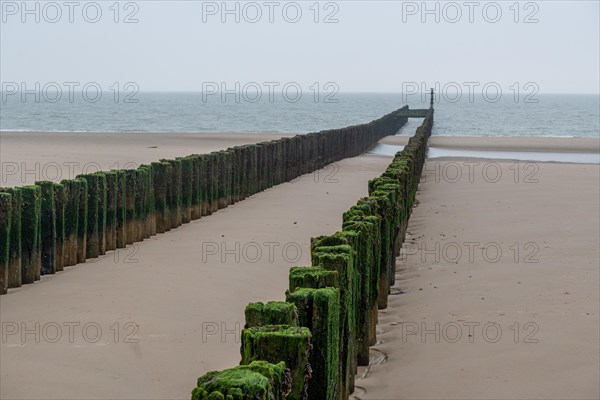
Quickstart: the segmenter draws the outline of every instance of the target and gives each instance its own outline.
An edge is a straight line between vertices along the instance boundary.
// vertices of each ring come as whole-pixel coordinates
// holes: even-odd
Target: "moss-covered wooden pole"
[[[22,203],[22,196],[20,188],[6,188],[1,190],[11,195],[11,208],[12,212],[11,218],[10,243],[8,267],[8,288],[14,288],[22,286],[21,263],[22,252],[21,243],[21,225]]]
[[[193,163],[190,157],[179,158],[181,165],[181,203],[182,201],[181,210],[181,223],[189,223],[192,219],[192,208],[193,186]]]
[[[118,172],[113,170],[106,173],[106,195],[107,199],[106,206],[106,250],[108,251],[117,249],[117,217],[118,195],[119,195],[118,188]]]
[[[116,244],[117,248],[125,248],[127,239],[127,174],[125,170],[116,170],[117,178],[117,193],[116,216]]]
[[[176,160],[161,160],[169,163],[171,167],[170,172],[170,180],[168,181],[170,185],[169,196],[170,219],[171,221],[170,228],[176,228],[182,224],[182,161],[178,159]]]
[[[221,209],[227,207],[227,186],[226,171],[225,152],[220,151],[215,153],[216,164],[217,186],[216,192],[217,196],[216,203],[217,201],[217,209]]]
[[[284,325],[269,325],[260,327],[253,327],[242,330],[242,343],[241,350],[242,356],[241,365],[247,365],[254,361],[264,360],[274,364],[283,361],[290,370],[292,378],[292,388],[287,398],[291,400],[307,400],[308,381],[311,375],[311,368],[308,360],[310,355],[311,346],[310,342],[311,336],[309,329],[304,327],[296,327]]]
[[[30,186],[25,186],[20,188],[22,195],[22,212],[21,216],[22,234],[22,263],[21,267],[22,277],[22,284],[29,284],[34,282],[41,271],[41,242],[40,238],[41,214],[41,188],[35,184]]]
[[[55,184],[54,188],[56,215],[55,223],[56,229],[56,258],[55,263],[57,272],[64,270],[65,264],[65,212],[67,200],[65,186],[61,184]]]
[[[192,164],[192,172],[191,183],[192,197],[191,204],[192,202],[191,219],[194,220],[199,219],[202,215],[201,211],[201,207],[202,199],[201,201],[200,182],[200,160],[198,155],[191,155],[190,157]]]
[[[248,304],[245,310],[245,328],[272,325],[281,325],[298,326],[298,311],[294,305],[294,304],[287,302],[273,301],[265,304],[261,302],[253,303]]]
[[[54,183],[49,181],[39,181],[35,184],[41,188],[41,246],[42,256],[41,275],[52,274],[56,273],[56,211],[54,189]]]
[[[339,351],[339,339],[340,295],[337,288],[330,287],[321,289],[303,288],[292,293],[288,292],[286,300],[296,306],[299,314],[299,325],[309,329],[312,335],[311,343],[312,349],[309,360],[312,370],[312,377],[308,386],[308,399],[315,400],[332,400],[341,399],[339,369],[340,360]]]
[[[11,231],[12,221],[11,223],[12,215],[12,195],[8,193],[0,193],[0,295],[7,293],[9,278],[9,264]]]
[[[292,292],[302,288],[314,288],[339,287],[339,275],[337,271],[327,270],[321,267],[302,267],[291,267],[289,274],[289,291]]]
[[[98,221],[99,223],[99,205],[100,201],[99,190],[99,184],[100,174],[87,174],[80,177],[87,181],[87,224],[86,241],[87,239],[85,257],[86,259],[99,257],[100,252],[100,239]]]
[[[155,207],[156,211],[155,216],[156,233],[164,233],[166,230],[166,226],[169,224],[167,212],[167,185],[169,184],[167,180],[167,171],[168,163],[162,162],[154,162],[152,165],[154,173],[154,191]]]
[[[210,153],[207,157],[207,173],[209,196],[210,212],[211,214],[219,210],[218,201],[218,194],[219,176],[218,172],[219,170],[219,166],[218,157],[216,153]]]
[[[62,180],[61,183],[64,188],[65,197],[64,216],[64,231],[63,260],[63,268],[77,264],[77,230],[79,211],[79,189],[78,182],[74,180]]]
[[[156,235],[156,210],[154,192],[154,171],[152,165],[144,164],[137,169],[142,169],[146,172],[145,181],[145,188],[144,193],[145,201],[145,216],[142,221],[144,233],[144,239]]]
[[[149,227],[150,236],[155,236],[157,232],[156,229],[156,204],[154,194],[154,169],[152,165],[145,165],[148,171],[148,215],[147,219]]]
[[[88,245],[87,244],[88,220],[88,183],[86,179],[82,178],[78,178],[74,180],[78,182],[79,196],[79,210],[77,230],[77,245],[76,249],[77,259],[77,263],[85,263],[86,259]]]
[[[197,380],[197,385],[192,392],[192,400],[283,400],[287,398],[291,388],[291,380],[290,371],[283,362],[272,364],[265,361],[255,361],[247,365],[242,365],[228,370],[208,372]]]
[[[98,185],[98,247],[99,255],[104,255],[106,252],[106,234],[107,212],[107,183],[106,174],[103,172],[96,172]]]
[[[134,240],[137,243],[150,236],[145,229],[145,225],[147,214],[147,201],[148,179],[148,173],[146,169],[141,167],[136,170],[135,197],[135,232],[136,234]]]
[[[208,169],[207,165],[208,161],[207,162],[208,155],[199,155],[199,188],[201,200],[201,215],[203,216],[210,215],[211,212],[210,207],[210,199],[209,195],[210,193],[208,185],[209,185],[209,181],[207,173]]]
[[[344,214],[344,219],[343,228],[354,228],[356,223],[360,224],[356,228],[364,229],[363,224],[370,229],[368,239],[368,259],[367,263],[368,273],[368,282],[364,282],[368,287],[364,293],[368,291],[369,325],[369,339],[368,343],[372,346],[376,343],[376,326],[378,318],[378,304],[379,290],[380,268],[379,268],[381,249],[380,239],[381,223],[380,218],[372,214],[372,208],[368,204],[356,205]]]
[[[354,384],[356,369],[356,349],[357,345],[356,336],[356,317],[357,313],[356,308],[358,293],[356,282],[357,278],[355,267],[353,249],[348,245],[326,246],[318,246],[318,243],[312,250],[313,265],[320,265],[325,269],[337,271],[339,276],[341,305],[340,308],[340,320],[339,324],[340,332],[340,356],[342,388],[341,387],[342,398],[347,398],[354,390]],[[328,243],[324,240],[323,244]]]
[[[136,207],[136,170],[131,169],[126,171],[126,244],[128,245],[134,243],[137,238]]]

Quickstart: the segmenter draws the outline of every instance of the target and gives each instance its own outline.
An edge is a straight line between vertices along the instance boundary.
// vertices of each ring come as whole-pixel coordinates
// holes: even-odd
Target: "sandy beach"
[[[1,399],[188,399],[198,377],[211,370],[228,368],[239,363],[240,330],[244,323],[244,307],[252,301],[284,300],[290,266],[310,265],[309,244],[311,237],[333,233],[341,228],[342,213],[367,193],[367,182],[385,169],[390,160],[382,157],[363,156],[345,160],[289,183],[282,184],[216,213],[140,243],[73,267],[53,276],[44,276],[40,282],[10,290],[9,294],[0,298],[0,318],[5,327],[18,325],[19,333],[8,335],[1,345],[0,367],[2,384]],[[151,161],[136,153],[137,145],[129,147],[126,141],[92,150],[105,155],[107,164],[120,158],[108,159],[113,149],[137,162]],[[85,163],[86,159],[77,148],[57,140],[52,154],[55,159]],[[184,144],[175,152],[159,156],[173,156],[205,151],[206,147]],[[31,162],[42,162],[49,153],[39,144],[28,150],[38,149],[36,154],[29,153]],[[12,147],[3,137],[2,156],[14,161]],[[38,322],[39,344],[34,333],[21,337],[22,327],[35,331]],[[53,344],[57,324],[63,335]],[[224,140],[215,147],[229,147],[232,140]],[[69,337],[69,323],[73,323],[73,339]],[[102,332],[96,342],[98,327]]]
[[[380,312],[379,342],[371,352],[373,361],[383,363],[359,371],[357,397],[363,399],[513,398],[518,399],[599,398],[599,337],[599,166],[536,163],[534,169],[518,162],[495,162],[501,169],[480,164],[471,171],[466,159],[455,159],[464,168],[458,181],[446,161],[432,160],[427,164],[398,273],[389,308]],[[196,379],[207,371],[231,367],[239,362],[239,332],[243,323],[243,309],[248,302],[284,299],[289,266],[309,264],[309,238],[340,230],[342,213],[367,193],[367,181],[383,172],[391,158],[379,156],[361,156],[341,161],[326,169],[260,193],[215,214],[121,250],[9,292],[0,298],[0,317],[3,328],[0,363],[2,399],[188,399]],[[49,163],[97,163],[104,169],[129,162],[141,163],[277,138],[283,135],[101,134],[2,133],[0,154],[3,167],[3,186],[21,185],[39,179],[35,174],[7,173],[6,167],[40,164],[40,174]],[[596,140],[555,139],[541,139],[529,139],[528,150],[593,151]],[[522,148],[508,139],[468,138],[474,149]],[[400,144],[406,137],[386,137],[381,143]],[[450,138],[431,138],[431,145],[439,146]],[[438,344],[435,340],[436,322],[440,324]],[[421,327],[431,331],[421,339]]]
[[[360,371],[365,377],[356,382],[363,390],[356,394],[363,399],[596,399],[600,397],[599,292],[599,166],[536,163],[526,172],[524,163],[489,160],[474,167],[473,160],[455,159],[451,161],[428,160],[418,195],[419,202],[411,217],[402,257],[398,258],[396,282],[388,309],[380,311],[378,344],[370,354],[375,363],[387,356],[386,362]],[[462,176],[457,180],[456,166],[462,166]],[[470,177],[468,164],[474,168]],[[482,172],[490,165],[487,176]],[[496,181],[499,170],[503,177]]]

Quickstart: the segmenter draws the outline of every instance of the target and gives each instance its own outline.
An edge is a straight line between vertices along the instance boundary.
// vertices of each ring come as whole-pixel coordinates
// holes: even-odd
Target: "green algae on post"
[[[182,161],[178,159],[176,160],[160,160],[169,163],[171,167],[170,172],[170,178],[168,181],[169,186],[168,194],[168,198],[170,213],[170,229],[175,228],[181,225],[182,221]]]
[[[273,301],[265,304],[261,302],[247,304],[245,311],[246,328],[269,325],[283,325],[298,326],[298,312],[294,304],[278,301]]]
[[[117,180],[117,190],[116,213],[116,248],[126,248],[127,224],[127,185],[127,175],[125,170],[116,170]]]
[[[22,196],[20,188],[6,188],[1,191],[11,195],[11,220],[9,257],[8,266],[8,288],[14,288],[22,286],[21,263],[22,252],[21,245],[21,225],[22,203]]]
[[[181,180],[182,184],[181,185],[181,213],[182,223],[189,223],[192,219],[192,209],[193,187],[193,160],[189,157],[183,157],[185,158],[180,158],[182,175]]]
[[[311,368],[308,360],[311,348],[310,342],[311,334],[308,328],[302,327],[293,327],[285,325],[266,325],[268,326],[246,328],[242,330],[242,344],[241,348],[242,358],[241,365],[248,364],[254,361],[262,360],[274,363],[284,362],[290,370],[292,378],[292,388],[287,399],[294,400],[307,400],[308,381],[311,375]]]
[[[41,188],[35,185],[20,187],[22,195],[21,231],[22,235],[22,262],[21,266],[22,278],[22,284],[29,284],[35,281],[41,270],[41,240],[40,236],[41,222]]]
[[[154,173],[154,186],[155,210],[155,217],[156,233],[164,233],[166,230],[166,226],[171,223],[168,220],[169,216],[167,213],[167,194],[168,176],[167,169],[170,164],[163,162],[153,162],[152,165]]]
[[[97,172],[94,174],[98,177],[97,181],[98,185],[98,250],[98,255],[102,255],[106,253],[106,233],[107,211],[107,181],[106,176],[104,172]]]
[[[146,193],[148,189],[148,173],[146,169],[142,168],[138,168],[136,171],[135,188],[135,218],[134,222],[135,228],[135,235],[133,241],[138,242],[143,241],[143,239],[149,237],[145,230],[145,224],[147,213],[147,195]]]
[[[56,246],[56,255],[55,264],[57,272],[64,270],[65,262],[65,219],[66,195],[65,186],[61,184],[54,184],[55,205],[56,211],[55,217],[56,235],[55,248]]]
[[[95,174],[80,175],[87,183],[87,238],[85,258],[96,258],[99,256],[100,248],[100,243],[99,228],[98,224],[99,220],[99,175]]]
[[[61,183],[63,185],[65,194],[64,219],[64,234],[63,257],[63,267],[71,266],[77,264],[77,256],[76,252],[77,246],[77,230],[79,211],[79,189],[78,182],[74,180],[62,180]]]
[[[286,399],[291,389],[291,380],[290,371],[283,362],[274,364],[264,361],[255,361],[247,365],[243,365],[222,371],[212,371],[197,379],[197,387],[192,390],[192,400],[282,400]]]
[[[117,216],[118,194],[118,172],[113,170],[106,173],[106,195],[107,199],[106,206],[106,250],[108,251],[117,249]]]
[[[125,203],[126,211],[126,245],[132,244],[136,241],[137,237],[136,208],[136,170],[129,169],[125,171],[126,183],[126,199]]]
[[[88,214],[88,185],[87,180],[80,178],[76,178],[74,182],[78,182],[77,188],[79,189],[79,211],[77,229],[77,245],[76,247],[77,263],[85,263],[86,259],[87,249]]]
[[[0,295],[7,293],[9,277],[9,264],[10,248],[12,209],[12,195],[7,193],[0,193]]]
[[[309,359],[309,363],[312,367],[312,376],[308,386],[308,398],[312,400],[332,400],[341,399],[341,392],[339,342],[340,294],[337,288],[327,287],[329,288],[315,289],[301,288],[292,293],[288,292],[286,296],[287,301],[294,304],[298,310],[300,326],[308,328],[312,335],[311,342],[312,348]]]
[[[342,380],[342,397],[346,398],[354,389],[354,381],[357,362],[356,358],[357,342],[357,307],[358,299],[357,274],[354,261],[354,253],[350,245],[337,245],[335,246],[316,246],[313,251],[313,264],[319,265],[326,269],[337,271],[339,275],[341,304],[340,311],[340,358],[342,366],[341,376]],[[340,238],[330,237],[323,237],[317,241],[325,243],[342,240]]]
[[[56,273],[56,213],[54,189],[54,183],[49,181],[39,181],[35,184],[40,187],[41,191],[41,252],[42,258],[41,271],[41,275],[52,274]]]
[[[339,281],[338,272],[329,270],[319,267],[291,267],[289,274],[289,291],[293,292],[300,288],[313,288],[315,289],[329,287],[339,287]]]

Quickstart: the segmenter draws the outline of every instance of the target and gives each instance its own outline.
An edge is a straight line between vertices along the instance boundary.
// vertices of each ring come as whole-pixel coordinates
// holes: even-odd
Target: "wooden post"
[[[117,220],[116,233],[116,245],[118,249],[125,248],[127,241],[127,174],[125,170],[116,170],[117,178],[117,195],[116,216]]]
[[[107,197],[106,206],[106,251],[117,250],[117,213],[119,196],[118,185],[118,172],[113,170],[106,173],[106,199]]]
[[[28,284],[33,283],[41,272],[41,240],[40,236],[41,216],[41,188],[35,184],[31,186],[25,186],[20,188],[22,195],[22,208],[21,221],[22,235],[21,239],[22,245],[22,263],[21,267],[22,275],[22,284]]]
[[[55,245],[56,251],[56,258],[55,263],[57,272],[64,270],[65,262],[65,209],[67,200],[66,195],[65,186],[61,184],[55,184],[54,187],[55,201],[56,217],[55,221],[56,231],[56,241]]]
[[[78,213],[77,236],[77,248],[76,246],[77,263],[85,263],[86,261],[87,250],[88,214],[88,184],[86,179],[82,178],[78,178],[74,180],[77,184],[76,186],[79,191]]]
[[[56,273],[56,213],[54,189],[54,183],[49,181],[39,181],[35,184],[41,188],[41,246],[42,256],[41,275],[52,274]]]
[[[6,294],[8,289],[9,275],[10,245],[12,220],[12,195],[8,193],[0,193],[0,295]]]
[[[100,253],[100,238],[98,222],[99,222],[99,205],[100,201],[99,196],[99,175],[95,174],[80,175],[87,183],[87,222],[86,243],[85,258],[97,258]]]
[[[21,240],[21,225],[22,203],[22,196],[20,188],[7,188],[1,190],[4,192],[10,194],[12,203],[11,206],[11,219],[10,244],[8,270],[8,288],[14,288],[22,286],[21,260],[22,255]]]
[[[311,375],[311,368],[308,362],[311,346],[310,342],[311,336],[309,329],[302,327],[296,327],[284,325],[266,325],[268,326],[246,328],[242,332],[242,343],[241,350],[242,356],[241,365],[247,365],[254,361],[262,360],[274,363],[283,361],[290,370],[292,378],[292,388],[287,399],[292,400],[305,400],[308,387],[308,381]]]

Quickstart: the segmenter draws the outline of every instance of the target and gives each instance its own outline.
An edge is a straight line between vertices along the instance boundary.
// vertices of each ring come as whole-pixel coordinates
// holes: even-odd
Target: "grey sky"
[[[320,2],[318,20],[315,24],[315,1],[299,2],[302,15],[297,23],[292,23],[297,7],[288,1],[258,2],[251,6],[238,2],[240,22],[236,23],[234,14],[226,14],[227,22],[221,22],[221,2],[136,1],[119,3],[119,22],[115,23],[114,1],[97,2],[103,12],[98,23],[89,23],[83,17],[84,5],[90,20],[95,18],[95,8],[84,1],[74,5],[73,23],[69,22],[69,9],[62,0],[57,3],[63,16],[55,24],[56,7],[38,3],[40,23],[35,23],[36,14],[22,15],[21,2],[2,1],[1,52],[1,82],[42,82],[97,82],[108,87],[113,82],[136,82],[142,91],[202,91],[203,82],[247,83],[252,82],[297,82],[306,87],[314,83],[336,82],[342,92],[400,92],[405,84],[425,82],[427,87],[439,84],[476,82],[480,85],[496,81],[506,92],[517,81],[522,88],[528,82],[534,82],[542,93],[599,93],[600,10],[598,1],[549,1],[521,2],[515,7],[513,1],[491,2],[427,2],[431,14],[422,15],[423,2],[398,2],[350,1]],[[138,23],[122,23],[131,12]],[[253,24],[257,8],[261,10],[262,18]],[[330,13],[337,23],[323,23]],[[229,2],[228,7],[233,9],[237,2]],[[271,9],[274,23],[268,22]],[[503,14],[496,18],[498,7]]]

